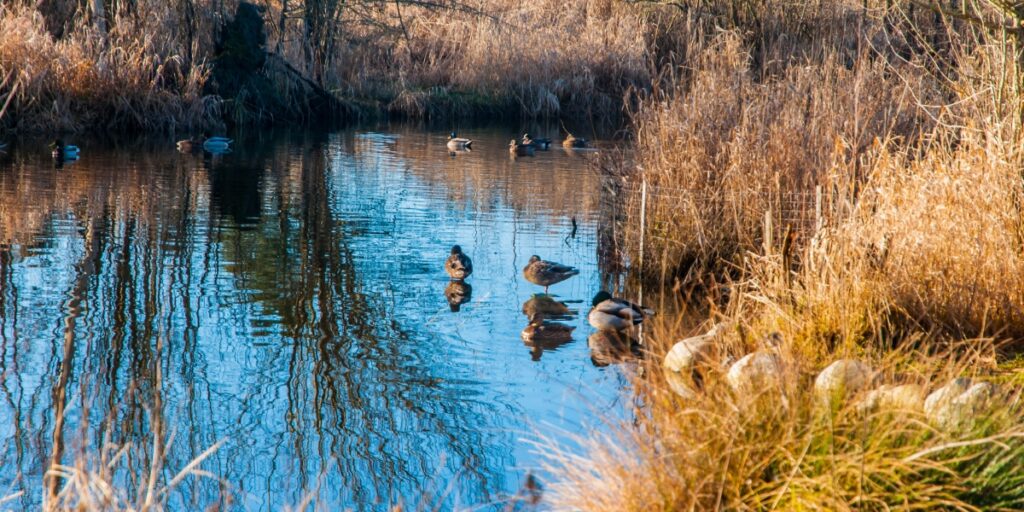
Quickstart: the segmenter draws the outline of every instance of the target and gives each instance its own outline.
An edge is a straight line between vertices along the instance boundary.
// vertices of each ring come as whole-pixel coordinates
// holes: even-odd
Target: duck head
[[[457,136],[456,132],[455,131],[451,131],[449,135],[449,140],[455,139]]]
[[[595,295],[592,301],[592,306],[596,307],[599,303],[603,302],[612,298],[612,295],[606,291],[602,290]]]
[[[529,261],[527,262],[531,264],[539,261],[542,259],[537,255],[532,255],[529,260]]]
[[[57,138],[50,143],[50,148],[54,150],[58,150],[62,149],[65,145],[63,139],[59,138]]]
[[[462,253],[462,248],[458,245],[453,245],[451,249],[451,254],[453,255]]]

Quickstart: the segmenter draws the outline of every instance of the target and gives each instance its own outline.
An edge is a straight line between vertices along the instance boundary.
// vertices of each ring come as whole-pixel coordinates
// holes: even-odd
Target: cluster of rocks
[[[854,359],[839,359],[823,369],[814,380],[814,397],[823,406],[837,406],[851,402],[858,411],[865,414],[883,411],[923,413],[935,426],[949,429],[968,426],[991,409],[998,394],[992,383],[964,378],[956,378],[927,394],[924,386],[912,383],[896,384],[880,382],[881,378],[867,363]],[[664,359],[665,374],[670,387],[683,398],[692,399],[698,395],[701,370],[713,366],[725,371],[725,381],[737,396],[747,399],[757,397],[777,397],[783,406],[787,406],[784,386],[786,382],[783,358],[774,350],[762,350],[747,354],[735,361],[715,361],[716,342],[725,329],[719,324],[706,333],[679,341],[669,350]]]

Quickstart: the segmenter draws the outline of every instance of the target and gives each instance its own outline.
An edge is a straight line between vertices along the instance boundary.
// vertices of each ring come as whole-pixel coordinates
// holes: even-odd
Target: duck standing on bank
[[[462,281],[472,274],[473,268],[471,259],[464,253],[459,245],[454,245],[451,249],[450,254],[445,264],[445,270],[452,279]]]
[[[77,146],[65,144],[63,139],[58,138],[50,144],[53,158],[59,162],[78,160],[80,154],[80,150]]]
[[[579,274],[579,270],[573,267],[564,265],[558,263],[542,260],[538,255],[532,255],[527,265],[523,270],[524,277],[530,282],[544,287],[546,295],[550,285],[556,284]]]
[[[473,142],[471,139],[457,137],[456,132],[452,131],[449,135],[447,142],[447,146],[451,151],[458,150],[470,150]]]
[[[623,331],[641,324],[646,317],[655,314],[652,309],[615,297],[605,291],[600,291],[594,298],[592,302],[593,308],[588,316],[588,321],[595,329],[607,331]]]
[[[521,144],[535,148],[535,149],[546,150],[550,149],[552,141],[548,138],[532,138],[529,133],[524,133],[522,139]]]

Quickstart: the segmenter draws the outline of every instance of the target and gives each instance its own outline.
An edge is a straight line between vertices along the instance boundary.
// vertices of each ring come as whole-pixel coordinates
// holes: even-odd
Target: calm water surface
[[[165,453],[165,480],[220,440],[224,443],[201,467],[228,483],[232,509],[271,510],[298,503],[307,492],[316,492],[324,503],[374,511],[396,501],[418,503],[424,490],[449,506],[498,503],[517,491],[542,459],[528,441],[540,434],[559,438],[601,427],[602,417],[629,418],[632,403],[624,366],[595,367],[586,341],[590,330],[583,315],[567,322],[577,327],[572,341],[561,346],[529,347],[519,338],[526,321],[521,304],[541,289],[524,281],[520,272],[532,253],[581,268],[581,274],[550,291],[585,311],[593,294],[610,278],[597,265],[599,183],[583,157],[557,149],[512,161],[505,149],[512,129],[465,131],[479,147],[471,153],[448,156],[444,133],[401,128],[279,135],[241,140],[232,155],[178,155],[164,140],[119,147],[81,142],[82,160],[56,170],[44,146],[23,142],[0,165],[0,495],[25,490],[13,508],[38,507],[49,481],[43,474],[51,461],[92,460],[108,445],[135,446],[113,477],[129,489],[153,457],[152,436],[174,437]],[[470,301],[453,312],[445,296],[444,258],[454,242],[475,260]],[[187,511],[215,501],[226,491],[213,479],[191,478],[176,491],[169,505]]]

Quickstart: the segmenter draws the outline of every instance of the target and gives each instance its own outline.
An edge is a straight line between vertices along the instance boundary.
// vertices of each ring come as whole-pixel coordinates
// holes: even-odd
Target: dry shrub
[[[844,186],[860,172],[863,156],[876,137],[911,139],[930,123],[914,98],[934,98],[939,92],[919,73],[893,74],[887,61],[864,56],[848,68],[835,53],[826,53],[820,62],[794,63],[776,75],[760,82],[751,66],[751,58],[738,35],[728,32],[716,36],[697,56],[692,71],[671,90],[643,101],[635,117],[639,170],[620,176],[629,198],[625,206],[628,224],[640,227],[640,181],[647,181],[644,273],[668,278],[713,270],[762,245],[766,213],[777,238],[789,230],[802,231],[815,224],[816,185]],[[625,247],[634,261],[638,261],[641,229],[626,233]]]
[[[462,9],[403,8],[404,30],[393,46],[379,38],[369,47],[350,46],[351,53],[340,56],[341,79],[356,96],[391,98],[390,111],[402,115],[439,117],[450,114],[496,111],[530,117],[593,114],[599,122],[619,114],[626,88],[649,84],[647,34],[655,28],[639,14],[649,9],[610,0],[543,1],[524,3],[485,1]]]
[[[147,26],[147,19],[157,24],[174,22],[166,5],[145,3],[139,7],[149,15],[138,20],[123,18],[105,38],[91,28],[76,28],[57,41],[46,31],[42,16],[32,8],[20,6],[0,7],[0,78],[12,77],[0,92],[0,99],[13,92],[14,98],[1,122],[19,130],[34,131],[77,131],[98,126],[153,130],[186,130],[214,124],[218,118],[219,102],[201,93],[209,71],[203,64],[185,65],[183,54],[174,52],[175,43],[162,39],[167,32],[156,26]]]

